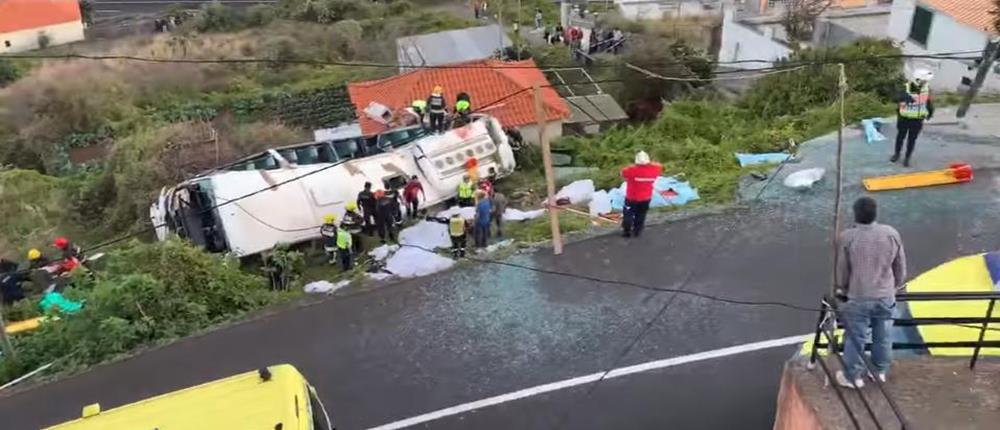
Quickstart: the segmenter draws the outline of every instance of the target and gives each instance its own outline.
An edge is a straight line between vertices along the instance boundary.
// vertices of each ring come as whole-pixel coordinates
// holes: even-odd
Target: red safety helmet
[[[54,241],[54,246],[59,249],[66,249],[69,245],[69,241],[67,238],[63,237],[57,237]]]

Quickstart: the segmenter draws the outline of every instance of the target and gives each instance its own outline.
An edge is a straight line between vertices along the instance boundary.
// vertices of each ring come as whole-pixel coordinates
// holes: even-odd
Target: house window
[[[923,7],[917,6],[915,9],[909,34],[909,39],[921,45],[927,46],[928,38],[933,17],[933,12]]]
[[[9,48],[10,47],[12,46],[11,42],[9,40],[5,40],[4,43],[5,47]]]

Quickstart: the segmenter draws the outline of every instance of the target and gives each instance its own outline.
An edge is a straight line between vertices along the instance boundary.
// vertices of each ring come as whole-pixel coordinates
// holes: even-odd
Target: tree
[[[817,17],[830,7],[831,0],[788,0],[783,20],[783,24],[789,41],[807,41],[811,39]]]

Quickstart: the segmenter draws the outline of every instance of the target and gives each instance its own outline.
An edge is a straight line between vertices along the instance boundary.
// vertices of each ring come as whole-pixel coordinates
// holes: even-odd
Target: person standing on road
[[[644,227],[646,215],[651,201],[655,182],[662,172],[662,166],[657,163],[652,163],[647,153],[640,150],[636,155],[634,164],[623,169],[620,173],[626,182],[626,193],[623,212],[623,220],[622,225],[624,237],[639,237]]]
[[[917,69],[914,73],[913,80],[905,84],[904,90],[897,95],[898,108],[897,127],[897,133],[895,143],[895,151],[890,161],[894,163],[899,160],[904,140],[905,138],[907,144],[905,157],[903,163],[903,167],[909,167],[912,154],[914,150],[916,141],[922,129],[924,121],[932,118],[934,110],[929,91],[929,82],[933,77],[933,73],[926,69]]]
[[[508,204],[508,199],[504,194],[498,191],[494,191],[491,199],[492,201],[492,216],[496,226],[496,235],[498,238],[502,237],[502,225],[504,213]]]
[[[403,195],[406,205],[408,217],[414,219],[418,218],[419,204],[419,199],[422,194],[426,202],[426,195],[421,183],[416,175],[413,175],[404,188]]]
[[[374,222],[376,214],[376,199],[371,189],[373,185],[369,182],[365,182],[363,191],[360,192],[357,197],[357,205],[361,207],[364,224],[363,230],[368,236],[372,236],[374,231]]]
[[[482,248],[486,247],[490,233],[492,207],[492,203],[485,193],[480,190],[476,192],[477,201],[475,213],[474,236],[475,244],[477,248]]]
[[[861,377],[865,373],[864,350],[870,328],[872,335],[871,357],[876,377],[884,383],[891,364],[892,343],[889,332],[896,304],[895,299],[896,289],[904,284],[906,273],[905,253],[900,235],[893,227],[876,223],[877,203],[870,197],[861,197],[854,202],[853,209],[856,226],[840,233],[838,240],[838,263],[836,269],[836,285],[838,296],[843,296],[846,292],[847,301],[840,306],[839,316],[845,324],[844,350],[843,355],[845,369],[836,373],[837,384],[847,387],[861,387],[865,384]]]

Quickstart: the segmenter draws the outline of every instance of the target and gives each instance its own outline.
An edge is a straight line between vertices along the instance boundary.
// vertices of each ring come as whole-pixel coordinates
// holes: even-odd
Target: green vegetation
[[[66,296],[86,303],[80,314],[61,317],[61,321],[44,324],[38,331],[13,337],[18,358],[0,360],[0,381],[5,382],[25,372],[52,361],[58,371],[72,370],[100,362],[142,347],[191,334],[210,326],[229,321],[262,306],[279,301],[284,296],[270,290],[265,278],[242,271],[237,261],[206,253],[182,241],[170,241],[165,243],[147,244],[133,242],[112,252],[106,258],[107,264],[92,277],[76,277],[73,284],[65,292]]]
[[[0,57],[0,88],[1,88],[17,80],[22,74],[21,70],[11,61]]]

